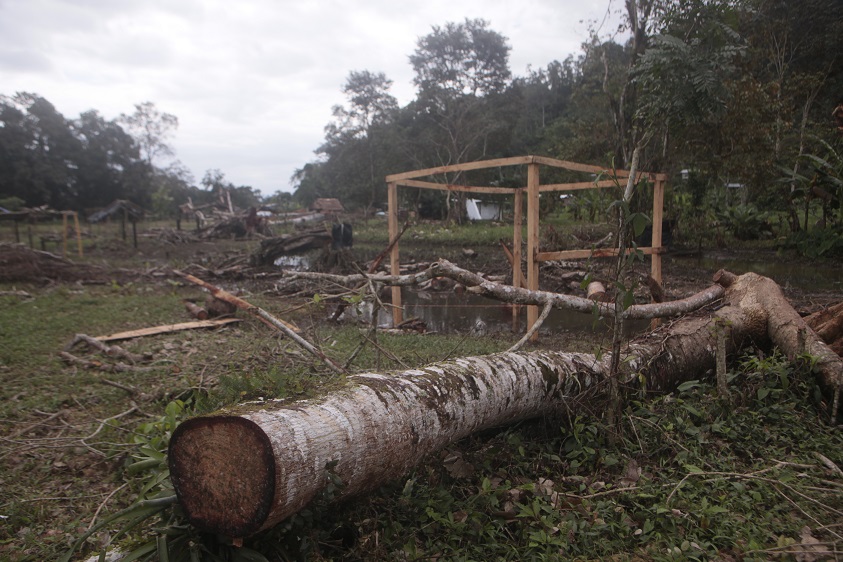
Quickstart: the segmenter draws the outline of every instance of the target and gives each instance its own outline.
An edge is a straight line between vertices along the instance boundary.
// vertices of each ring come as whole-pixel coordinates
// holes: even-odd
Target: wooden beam
[[[662,231],[663,213],[664,191],[664,182],[657,180],[654,186],[653,205],[653,218],[651,247],[662,249]],[[651,277],[660,284],[662,283],[662,278],[661,257],[659,252],[652,253],[651,264]]]
[[[614,171],[615,177],[629,177],[629,170],[613,170],[610,168],[566,161],[540,156],[533,156],[533,162],[554,167],[568,169],[574,171],[586,172],[611,175]],[[667,178],[666,174],[655,173],[642,171],[638,174],[648,177],[652,181],[660,180],[664,182]]]
[[[492,194],[500,194],[509,195],[513,193],[513,188],[507,188],[479,186],[469,186],[439,183],[417,180],[403,180],[397,181],[397,185],[421,188],[455,192],[483,193]]]
[[[389,183],[407,179],[416,178],[444,173],[474,170],[505,166],[522,165],[531,163],[535,157],[531,156],[524,156],[520,157],[515,157],[495,159],[448,165],[425,169],[406,172],[386,176],[385,181]]]
[[[399,245],[397,241],[399,236],[398,215],[398,204],[397,185],[394,181],[388,184],[388,223],[389,237],[390,241],[396,241],[390,252],[390,273],[395,276],[400,275],[400,262]],[[400,286],[393,286],[391,290],[392,294],[392,303],[393,327],[399,326],[403,320],[402,298]]]
[[[548,252],[539,252],[536,257],[537,262],[553,261],[557,260],[595,258],[610,257],[617,256],[618,252],[617,248],[599,248],[601,249],[571,250]],[[636,249],[646,255],[657,255],[663,252],[663,248],[647,247],[640,247]],[[631,253],[636,250],[631,249],[627,249],[627,254]]]
[[[539,289],[539,263],[537,259],[539,247],[539,185],[540,181],[539,172],[539,164],[534,163],[528,165],[527,196],[527,283],[528,289],[535,291]],[[539,311],[537,306],[533,305],[527,307],[527,330],[531,329],[538,319]],[[530,338],[534,341],[538,339],[538,330]]]
[[[583,164],[546,157],[538,156],[533,156],[533,161],[534,163],[546,165],[553,167],[566,169],[576,171],[601,174],[602,173],[611,173],[611,169],[599,166]],[[623,176],[623,170],[616,170],[617,176]],[[624,176],[629,176],[628,171]]]
[[[520,188],[515,190],[513,205],[514,216],[513,231],[513,243],[512,282],[513,286],[518,287],[526,288],[525,280],[523,276],[522,265],[522,242],[523,208],[524,190]],[[518,320],[521,310],[518,305],[513,305],[512,310],[512,319],[513,329],[517,328]]]
[[[539,192],[586,190],[587,189],[608,188],[617,186],[619,184],[614,180],[602,180],[595,182],[595,181],[558,184],[548,184],[539,186]]]

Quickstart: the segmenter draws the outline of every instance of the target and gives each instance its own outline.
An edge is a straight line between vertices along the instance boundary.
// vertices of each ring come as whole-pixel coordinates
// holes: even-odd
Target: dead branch
[[[255,316],[289,337],[300,346],[319,359],[335,372],[345,374],[346,370],[334,362],[323,353],[297,333],[298,328],[286,322],[275,317],[264,310],[219,288],[191,275],[174,270],[177,275],[210,291],[212,295],[218,299],[226,301]]]
[[[65,347],[65,351],[70,351],[78,342],[83,342],[105,355],[112,357],[120,357],[134,364],[148,362],[152,358],[150,354],[139,355],[130,352],[118,346],[114,345],[110,346],[105,344],[99,339],[80,333],[74,336],[70,343]]]
[[[533,325],[519,341],[507,350],[507,352],[514,352],[519,350],[537,331],[547,318],[553,307],[551,303],[546,303],[540,315]]]
[[[564,308],[591,314],[596,305],[601,315],[612,317],[615,313],[613,303],[597,303],[587,298],[544,291],[532,291],[487,280],[481,276],[463,269],[444,259],[440,260],[425,270],[414,274],[397,276],[387,275],[373,275],[367,277],[372,281],[391,286],[414,286],[435,277],[448,277],[463,284],[471,292],[495,299],[516,304],[536,305],[543,306],[549,303],[554,308]],[[676,316],[696,310],[722,297],[725,289],[717,284],[689,297],[674,301],[630,306],[623,313],[623,319],[647,319]],[[351,275],[338,275],[307,272],[289,272],[290,279],[300,279],[330,281],[346,286],[362,282],[367,276],[359,274]]]
[[[58,354],[68,365],[74,365],[91,370],[99,370],[105,372],[115,373],[128,372],[148,372],[152,370],[151,367],[140,367],[119,362],[115,364],[109,364],[97,361],[86,360],[75,356],[68,352],[63,351]]]
[[[511,303],[543,306],[549,302],[555,308],[565,308],[590,314],[596,306],[600,314],[609,317],[615,316],[614,304],[608,303],[597,303],[587,298],[561,294],[545,291],[531,291],[489,281],[478,275],[458,267],[444,259],[431,266],[433,276],[442,276],[451,278],[465,285],[470,292]],[[674,301],[631,306],[622,312],[623,319],[649,319],[676,316],[696,310],[722,297],[725,291],[723,287],[715,285],[690,297]]]

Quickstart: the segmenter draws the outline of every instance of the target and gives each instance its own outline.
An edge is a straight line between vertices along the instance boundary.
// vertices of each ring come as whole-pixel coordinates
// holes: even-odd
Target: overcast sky
[[[134,104],[148,101],[179,118],[179,128],[170,141],[178,157],[199,182],[207,169],[219,168],[234,185],[250,185],[265,194],[292,190],[289,180],[295,169],[314,159],[334,105],[346,102],[340,90],[351,70],[383,71],[394,83],[392,92],[403,106],[415,96],[409,59],[419,37],[429,34],[432,26],[478,17],[489,21],[491,28],[508,38],[512,74],[525,76],[529,64],[538,69],[580,51],[580,45],[588,36],[589,22],[599,26],[612,7],[609,0],[0,0],[0,94],[11,95],[20,91],[36,93],[53,103],[66,118],[77,118],[81,112],[96,108],[107,120],[134,111]]]

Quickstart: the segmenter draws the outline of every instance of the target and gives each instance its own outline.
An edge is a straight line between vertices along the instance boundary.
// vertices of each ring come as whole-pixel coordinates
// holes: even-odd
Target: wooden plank
[[[398,219],[398,195],[397,191],[398,185],[394,182],[388,183],[388,223],[389,237],[390,241],[396,240],[390,252],[390,273],[395,276],[400,275],[400,257],[398,239],[399,234]],[[400,285],[391,287],[392,299],[393,327],[398,327],[403,320],[402,298]]]
[[[597,166],[566,161],[540,156],[534,156],[533,161],[540,164],[577,171],[604,174],[611,176],[613,171],[611,168]],[[650,181],[667,181],[667,174],[641,171],[639,176],[647,176]],[[625,178],[629,177],[629,171],[619,169],[614,171],[615,176],[621,178]]]
[[[514,188],[505,188],[486,186],[469,186],[439,183],[417,180],[404,180],[396,182],[396,184],[402,186],[439,190],[444,191],[477,193],[498,194],[511,195]]]
[[[600,174],[603,173],[612,173],[609,168],[560,160],[552,158],[539,156],[533,156],[533,162],[558,168],[568,169],[568,170]],[[624,176],[623,170],[616,170],[616,174],[619,176],[628,177],[629,173],[627,171]]]
[[[539,252],[536,259],[539,262],[572,259],[611,257],[617,256],[618,251],[617,248],[601,248],[599,249],[570,250],[550,252]],[[663,253],[663,248],[645,247],[636,248],[646,255],[657,255]],[[636,251],[631,248],[626,253]]]
[[[465,163],[448,165],[394,174],[386,176],[385,180],[387,183],[396,182],[402,180],[416,178],[444,173],[475,170],[496,167],[528,164],[532,162],[535,157],[531,156],[523,156],[521,157],[515,157],[485,160]]]
[[[539,192],[562,191],[569,191],[589,189],[608,188],[618,186],[617,182],[613,180],[603,180],[595,182],[593,181],[585,182],[580,182],[561,184],[548,184],[539,186]]]
[[[384,180],[388,183],[451,172],[478,170],[487,168],[509,166],[530,164],[534,163],[583,172],[600,174],[605,173],[611,175],[612,171],[610,168],[566,161],[540,156],[529,155],[525,156],[502,158],[448,165],[388,175]],[[648,172],[641,172],[642,175],[647,175],[651,181],[659,180],[663,181],[667,180],[667,175]],[[629,177],[629,170],[615,170],[615,175],[620,178]]]
[[[114,341],[133,338],[194,329],[213,328],[233,323],[241,322],[243,319],[233,318],[206,320],[164,325],[123,332],[101,336],[97,336],[96,339],[102,342]]]

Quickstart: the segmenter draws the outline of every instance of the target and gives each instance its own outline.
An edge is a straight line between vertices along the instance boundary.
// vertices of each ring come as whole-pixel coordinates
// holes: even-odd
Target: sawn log
[[[599,357],[582,353],[537,351],[464,358],[392,374],[367,373],[348,377],[348,385],[320,399],[301,401],[276,400],[247,403],[212,415],[188,419],[175,430],[169,447],[169,466],[176,493],[188,519],[200,529],[237,538],[269,528],[302,508],[326,487],[331,472],[344,483],[339,498],[367,492],[403,474],[430,453],[476,431],[557,412],[564,408],[576,412],[578,405],[588,401],[589,411],[599,411],[611,360],[610,353]],[[751,273],[739,277],[720,275],[720,282],[728,286],[722,308],[684,319],[631,342],[624,353],[621,387],[639,393],[642,375],[648,391],[663,392],[715,370],[716,324],[728,326],[727,353],[732,353],[749,343],[777,345],[792,357],[806,351],[818,358],[819,381],[837,410],[837,399],[843,375],[843,362],[820,341],[787,302],[776,283]]]

